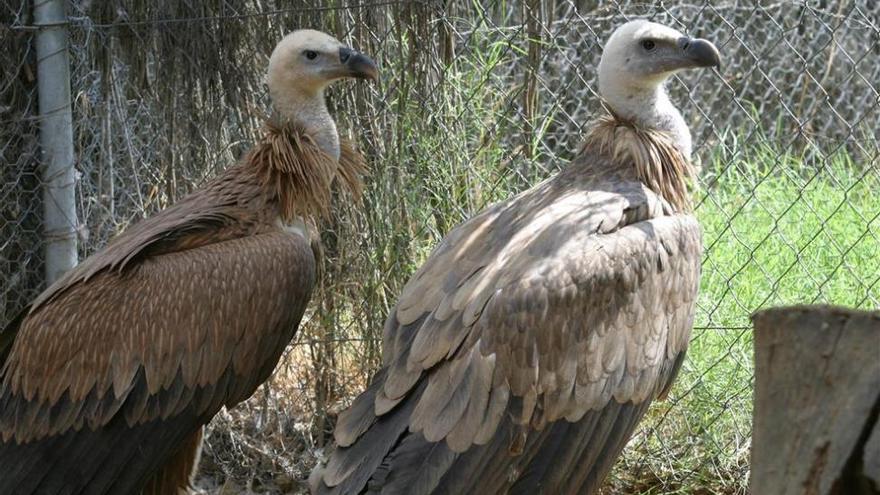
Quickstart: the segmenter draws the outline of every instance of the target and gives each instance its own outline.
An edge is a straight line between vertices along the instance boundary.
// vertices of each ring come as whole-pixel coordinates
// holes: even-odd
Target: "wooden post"
[[[40,136],[43,188],[43,198],[45,246],[45,273],[47,286],[77,264],[77,254],[74,157],[70,86],[67,22],[64,0],[36,0],[34,4],[34,21],[39,30],[36,35],[38,97],[40,116]]]
[[[880,350],[880,312],[865,312],[826,306],[803,306],[762,311],[753,316],[755,331],[755,395],[751,475],[751,490],[753,494],[806,495],[855,495],[880,493]]]

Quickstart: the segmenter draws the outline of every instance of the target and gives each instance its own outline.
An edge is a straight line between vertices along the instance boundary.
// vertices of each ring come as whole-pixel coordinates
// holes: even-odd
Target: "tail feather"
[[[652,401],[618,403],[614,398],[603,408],[588,412],[575,423],[562,419],[540,426],[515,424],[515,419],[521,398],[511,398],[495,432],[484,445],[473,444],[465,452],[457,453],[450,449],[445,440],[429,443],[422,433],[408,431],[414,405],[425,391],[425,378],[394,410],[380,417],[349,447],[340,447],[333,455],[314,493],[341,493],[348,494],[371,493],[421,495],[449,495],[465,493],[494,494],[592,494],[597,492]],[[669,383],[681,365],[683,353],[663,369],[660,383]]]
[[[406,435],[387,457],[370,479],[367,493],[371,494],[394,495],[400,495],[432,493],[455,460],[459,456],[446,446],[446,442],[428,442],[421,433]]]
[[[192,479],[197,468],[200,457],[204,429],[200,428],[197,432],[184,441],[179,450],[172,457],[164,467],[149,480],[142,491],[142,495],[173,495],[188,492],[192,487]]]
[[[420,383],[416,391],[393,410],[379,417],[361,437],[350,447],[339,447],[331,456],[330,460],[322,470],[321,482],[317,484],[317,494],[347,494],[362,493],[368,482],[385,458],[398,443],[409,425],[409,420],[418,398],[424,389],[424,383]]]

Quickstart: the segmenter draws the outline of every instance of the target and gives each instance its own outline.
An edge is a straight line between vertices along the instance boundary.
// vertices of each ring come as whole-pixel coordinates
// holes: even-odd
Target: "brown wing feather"
[[[584,450],[591,442],[611,456],[619,452],[649,402],[669,387],[685,350],[691,328],[699,275],[701,245],[699,225],[692,216],[676,213],[669,203],[639,182],[637,176],[594,153],[557,176],[508,201],[495,206],[453,230],[407,284],[384,333],[384,387],[374,395],[376,417],[395,416],[404,403],[413,409],[406,439],[416,435],[431,450],[438,441],[459,454],[496,441],[503,425],[514,435],[506,440],[510,452],[543,451],[536,434],[551,425],[595,421],[596,428],[584,433]],[[325,484],[349,487],[346,472],[362,480],[363,474],[334,456],[323,473]],[[368,448],[357,436],[369,437],[365,422],[349,419],[337,428],[358,425],[356,430],[335,433],[352,445],[339,451]],[[397,446],[382,452],[377,446],[373,455],[392,456]],[[390,408],[382,399],[386,396],[402,404]],[[463,460],[454,461],[448,471],[457,473]],[[378,476],[394,479],[387,466]],[[412,325],[416,335],[401,338]],[[549,468],[546,476],[560,476]],[[533,469],[531,460],[521,469]]]
[[[128,418],[132,424],[170,415],[178,407],[183,391],[171,389],[178,376],[184,389],[213,384],[226,370],[248,383],[242,393],[223,395],[219,402],[231,405],[247,397],[275,363],[298,322],[313,286],[315,267],[309,243],[299,235],[276,232],[216,243],[191,250],[149,257],[120,275],[114,272],[101,272],[86,283],[76,284],[59,295],[52,304],[40,307],[23,320],[4,369],[0,400],[26,399],[28,414],[14,418],[0,412],[0,430],[5,441],[14,436],[17,441],[24,442],[87,424],[94,428],[105,423],[128,398],[136,374],[141,370],[145,375],[148,396],[139,398],[147,403],[162,392],[164,399]],[[62,401],[85,404],[78,413],[55,419],[49,412]],[[92,404],[106,399],[109,405],[95,409]]]
[[[89,257],[54,283],[37,297],[30,306],[30,312],[47,303],[69,287],[87,280],[105,270],[121,271],[132,262],[147,256],[191,249],[264,231],[267,226],[273,226],[279,215],[287,222],[297,215],[322,215],[328,211],[332,184],[338,183],[358,201],[362,190],[361,177],[366,171],[365,159],[347,139],[340,139],[341,155],[338,162],[322,151],[301,127],[270,121],[265,124],[264,134],[241,162],[229,168],[220,176],[168,208],[131,226],[118,236],[103,250]],[[0,336],[0,358],[7,342],[12,340],[16,326],[14,321]]]

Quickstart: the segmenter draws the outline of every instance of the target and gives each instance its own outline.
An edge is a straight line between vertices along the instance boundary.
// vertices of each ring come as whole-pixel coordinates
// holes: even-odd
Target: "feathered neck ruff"
[[[598,118],[588,132],[584,145],[584,150],[592,150],[611,158],[616,167],[634,167],[639,180],[670,203],[678,211],[692,212],[692,206],[688,189],[688,181],[696,176],[694,167],[675,145],[671,136],[665,132],[640,126],[634,122],[616,115],[605,105],[606,114]]]
[[[266,122],[263,135],[246,157],[246,163],[256,169],[264,187],[278,202],[281,219],[287,223],[298,217],[325,216],[329,214],[333,183],[336,179],[358,201],[364,188],[360,178],[366,171],[365,160],[349,141],[340,138],[340,156],[338,161],[320,148],[316,142],[301,125],[271,119]]]

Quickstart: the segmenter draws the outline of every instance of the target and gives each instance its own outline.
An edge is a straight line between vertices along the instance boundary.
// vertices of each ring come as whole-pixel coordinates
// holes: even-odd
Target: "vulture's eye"
[[[649,51],[649,52],[654,50],[656,45],[654,41],[649,39],[648,39],[641,41],[641,46],[642,46],[644,50]]]
[[[318,53],[312,50],[306,50],[303,52],[307,59],[312,60],[313,60],[317,57]]]

